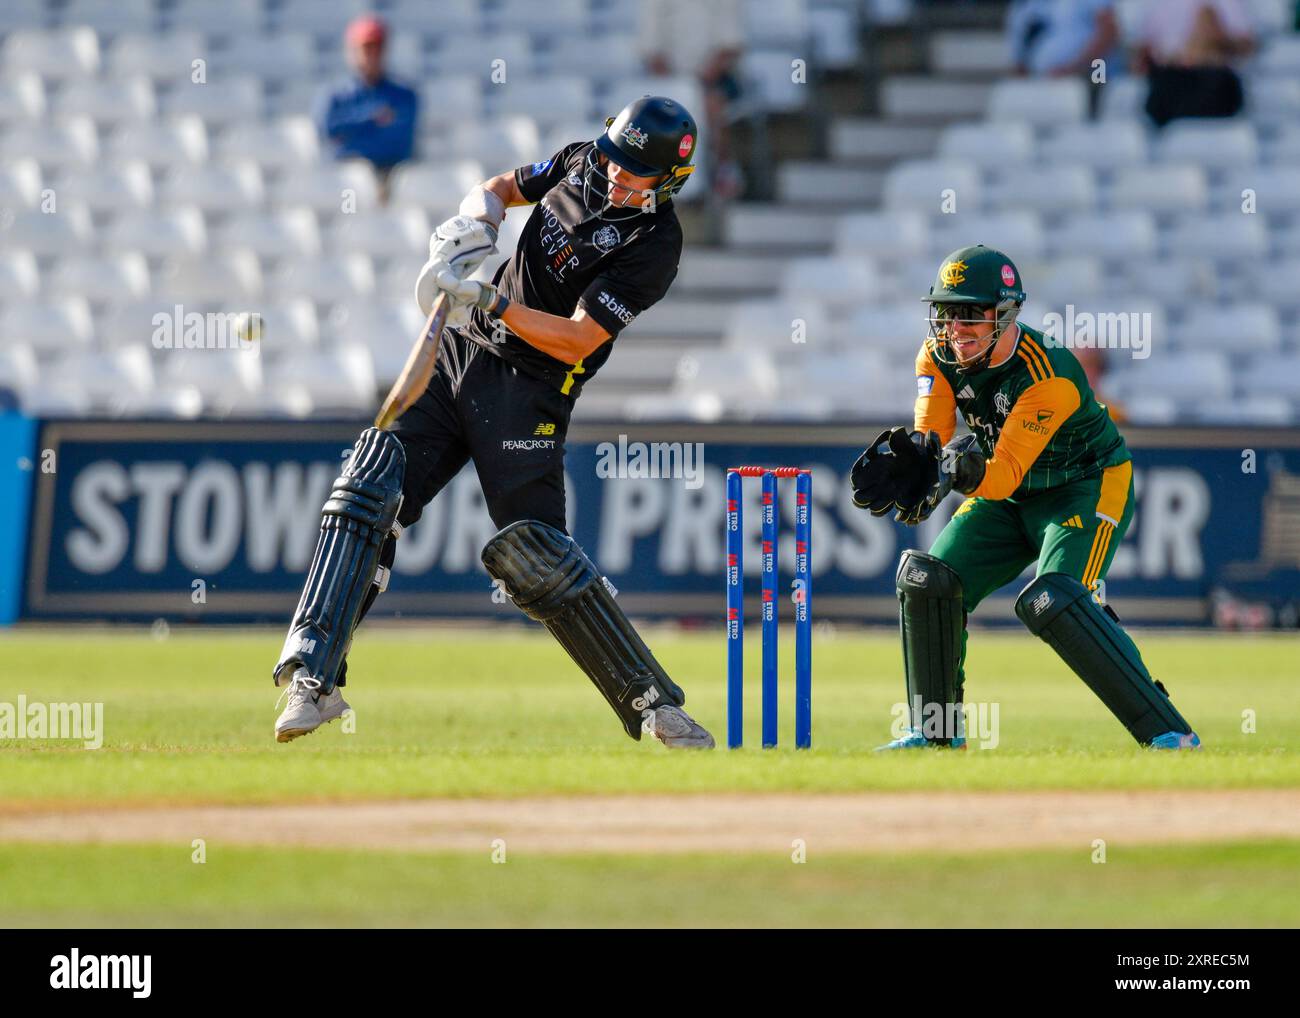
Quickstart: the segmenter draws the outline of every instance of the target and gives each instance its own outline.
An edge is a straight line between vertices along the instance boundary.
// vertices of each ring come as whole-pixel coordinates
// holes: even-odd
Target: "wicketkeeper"
[[[634,740],[645,730],[670,747],[712,748],[714,739],[682,710],[685,694],[666,674],[623,613],[598,569],[567,533],[563,468],[566,431],[576,398],[608,358],[619,332],[665,295],[678,270],[683,236],[672,200],[691,175],[698,136],[693,116],[671,99],[647,96],[625,107],[596,140],[571,143],[549,159],[493,177],[465,196],[458,215],[438,226],[416,286],[416,300],[427,315],[441,293],[452,301],[431,384],[390,431],[365,429],[324,507],[321,532],[304,591],[273,675],[277,685],[287,685],[288,702],[275,727],[278,742],[304,735],[343,714],[347,653],[355,626],[387,584],[399,534],[467,463],[473,460],[492,520],[500,530],[484,547],[481,561],[525,614],[546,626],[601,692]],[[490,284],[466,278],[491,254],[507,208],[534,205],[515,252]]]
[[[1197,748],[1200,740],[1173,705],[1164,686],[1151,678],[1138,650],[1102,597],[1102,582],[1134,513],[1131,457],[1123,439],[1071,351],[1016,321],[1025,296],[1019,271],[1005,254],[979,245],[956,250],[943,263],[927,297],[930,329],[916,360],[917,394],[912,431],[899,427],[883,432],[855,463],[851,475],[854,503],[878,516],[895,510],[895,519],[914,526],[954,489],[967,496],[927,553],[905,550],[896,576],[911,727],[883,749],[966,745],[961,723],[968,616],[984,598],[1036,563],[1036,577],[1020,592],[1014,611],[1029,630],[1047,642],[1142,745],[1160,748]],[[971,432],[953,440],[959,411]]]

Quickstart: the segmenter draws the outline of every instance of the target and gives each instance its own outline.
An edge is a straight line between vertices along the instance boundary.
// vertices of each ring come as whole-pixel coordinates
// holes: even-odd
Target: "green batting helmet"
[[[930,334],[935,340],[936,356],[966,372],[981,370],[988,362],[997,338],[1015,321],[1026,298],[1019,271],[1009,257],[998,251],[979,244],[958,249],[945,258],[924,301],[931,305]],[[947,326],[953,323],[977,323],[985,321],[984,310],[995,308],[994,341],[983,354],[972,363],[961,365],[948,349]],[[962,308],[978,309],[978,313],[966,318],[957,317]]]

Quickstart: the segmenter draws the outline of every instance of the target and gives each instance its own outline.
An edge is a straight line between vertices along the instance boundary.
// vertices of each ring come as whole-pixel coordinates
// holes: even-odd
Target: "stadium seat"
[[[606,82],[625,76],[630,68],[638,66],[642,61],[636,35],[627,31],[628,25],[624,25],[609,35],[601,35],[598,44],[593,45],[591,37],[586,35],[564,36],[555,39],[545,55],[548,72],[561,73],[581,73],[590,80]]]
[[[47,0],[8,0],[0,9],[0,32],[8,32],[18,29],[44,29],[50,21],[51,7]]]
[[[345,203],[350,211],[368,210],[377,207],[375,176],[369,166],[357,159],[339,163],[327,163],[310,167],[286,176],[272,189],[273,204],[282,207],[306,205],[318,213],[331,216],[343,214]]]
[[[1166,426],[1176,424],[1183,413],[1181,403],[1170,396],[1139,391],[1126,395],[1123,400],[1122,407],[1125,416],[1124,421],[1137,426]],[[1111,384],[1112,375],[1107,373],[1107,385]],[[1107,394],[1106,400],[1115,398]]]
[[[782,281],[782,299],[792,305],[814,300],[834,316],[860,307],[863,302],[875,300],[880,292],[880,278],[872,265],[863,258],[826,256],[795,259],[789,262]]]
[[[271,121],[236,123],[224,130],[219,138],[218,154],[228,161],[237,159],[254,161],[265,170],[292,171],[317,163],[320,159],[320,144],[315,125],[306,116],[288,116]]]
[[[1174,253],[1191,250],[1202,251],[1221,265],[1231,266],[1244,259],[1262,258],[1269,250],[1268,232],[1258,216],[1246,216],[1238,212],[1185,218],[1175,223],[1165,236],[1165,249]]]
[[[523,31],[536,38],[546,38],[567,35],[584,35],[589,16],[589,0],[549,0],[544,4],[538,4],[532,0],[500,0],[495,10],[496,22],[493,27],[498,29]]]
[[[1016,264],[1021,272],[1025,287],[1032,299],[1054,306],[1096,296],[1102,293],[1105,284],[1101,260],[1093,255],[1066,255],[1044,260],[1016,258]]]
[[[93,406],[110,412],[119,413],[133,397],[138,398],[154,387],[154,372],[149,349],[143,346],[135,346],[107,352],[95,351],[84,351],[56,358],[42,371],[43,379],[74,385],[88,396]]]
[[[1073,79],[1041,79],[1013,79],[1000,81],[993,86],[988,105],[988,119],[995,121],[1023,121],[1039,126],[1056,126],[1063,123],[1083,121],[1088,113],[1088,87],[1081,81]]]
[[[884,78],[880,85],[878,106],[880,114],[888,120],[912,123],[949,122],[954,119],[977,121],[985,119],[1026,119],[1018,116],[990,116],[989,102],[993,86],[980,82],[937,78],[922,74],[893,74]]]
[[[537,77],[532,78],[510,75],[506,82],[487,90],[485,97],[495,117],[528,117],[539,122],[552,123],[560,119],[586,115],[593,109],[593,98],[590,84],[585,78],[572,75]]]
[[[0,206],[5,208],[20,207],[35,209],[39,207],[42,197],[43,177],[40,166],[33,158],[17,158],[0,165]]]
[[[1103,214],[1077,216],[1066,219],[1048,238],[1057,253],[1063,255],[1091,255],[1107,260],[1119,257],[1135,257],[1155,254],[1157,244],[1157,234],[1152,216],[1146,211],[1130,210]]]
[[[63,80],[97,74],[100,64],[100,51],[98,37],[92,28],[79,26],[54,30],[22,29],[10,33],[0,45],[0,64],[7,76],[29,72],[37,73],[47,80]]]
[[[375,289],[374,272],[370,259],[360,255],[344,255],[292,260],[283,267],[274,291],[284,297],[301,297],[328,303],[368,296]]]
[[[179,303],[199,303],[219,305],[223,311],[241,311],[256,310],[249,305],[261,295],[263,285],[261,269],[256,255],[247,249],[211,253],[203,257],[182,257],[169,261],[155,279],[155,289],[158,295]]]
[[[969,164],[953,160],[911,160],[895,164],[887,173],[884,186],[883,205],[892,210],[910,209],[936,214],[944,211],[941,204],[950,195],[954,198],[957,212],[976,212],[982,207],[983,195],[978,171]]]
[[[298,31],[292,32],[262,33],[241,37],[236,44],[212,50],[206,86],[248,76],[268,81],[281,81],[313,76],[315,69],[315,47],[310,36]],[[345,73],[345,66],[340,59],[339,74]]]
[[[91,26],[100,33],[116,33],[125,31],[150,32],[157,26],[157,5],[154,0],[68,0],[60,14],[62,24],[68,26]]]
[[[175,0],[170,12],[169,22],[174,28],[202,32],[216,36],[226,36],[232,39],[243,39],[260,33],[265,19],[264,0],[223,0],[217,5],[208,0]]]
[[[391,32],[385,46],[385,69],[387,74],[396,81],[411,88],[425,80],[426,73],[427,49],[419,35],[408,32],[397,31]],[[340,67],[344,66],[346,55],[340,50]]]
[[[342,348],[287,356],[266,367],[266,390],[287,396],[286,402],[291,408],[295,403],[293,395],[295,389],[303,389],[314,412],[352,415],[373,408],[377,388],[374,369],[369,352],[365,347],[354,344]]]
[[[56,256],[84,251],[93,239],[90,213],[84,205],[69,202],[60,204],[58,215],[52,215],[37,211],[20,209],[13,213],[13,219],[5,235],[5,248],[15,250],[25,249],[38,257]]]
[[[29,347],[15,343],[6,343],[0,346],[0,389],[11,389],[21,394],[36,387],[40,376],[37,359]]]
[[[1253,358],[1238,372],[1236,380],[1239,395],[1246,401],[1257,397],[1280,396],[1294,402],[1300,402],[1300,353],[1286,355],[1271,355]]]
[[[1007,211],[993,214],[965,213],[954,215],[940,215],[932,217],[930,252],[936,262],[954,250],[974,244],[980,244],[1003,251],[1014,259],[1038,257],[1043,253],[1046,233],[1037,215],[1028,211]]]
[[[1293,424],[1297,415],[1292,403],[1283,395],[1253,395],[1245,399],[1232,398],[1202,402],[1192,408],[1195,419],[1202,423],[1221,426],[1266,426],[1283,427]]]
[[[6,345],[12,344],[25,345],[39,355],[54,355],[72,350],[89,348],[93,338],[93,322],[88,302],[82,297],[67,297],[62,299],[6,304],[0,312],[0,342]]]
[[[1253,192],[1254,212],[1273,217],[1290,217],[1300,212],[1300,188],[1295,187],[1295,171],[1293,167],[1255,165],[1226,173],[1220,186],[1215,189],[1215,207],[1222,212],[1243,211],[1246,190]]]
[[[152,338],[156,328],[155,316],[159,314],[174,315],[174,303],[160,297],[141,300],[124,300],[113,303],[98,320],[96,332],[100,348],[113,349],[141,346],[152,349]]]
[[[281,209],[269,214],[259,211],[248,211],[235,214],[214,232],[213,248],[222,250],[245,246],[263,258],[291,258],[319,255],[322,249],[321,235],[315,215],[308,207]]]
[[[954,124],[942,130],[937,153],[940,159],[969,162],[982,168],[997,168],[1002,166],[1027,163],[1034,158],[1034,133],[1029,124],[1019,121],[1002,123],[988,121],[970,124]]]
[[[441,132],[461,121],[480,117],[483,105],[482,87],[476,78],[445,76],[423,80],[419,85],[420,103],[419,110],[420,132],[427,140],[424,153],[426,158],[445,159],[455,155],[444,150],[441,144],[443,140]]]
[[[1114,293],[1145,293],[1173,305],[1181,304],[1193,299],[1214,297],[1223,276],[1209,257],[1194,251],[1184,254],[1175,250],[1160,258],[1138,255],[1128,258],[1117,258],[1111,269],[1117,274]]]
[[[354,18],[366,12],[374,5],[366,0],[283,0],[276,11],[275,23],[281,31],[307,32],[322,37],[341,39],[347,24]]]
[[[705,389],[683,393],[653,393],[637,396],[618,394],[618,406],[622,408],[621,416],[630,421],[639,422],[678,421],[709,422],[721,420],[724,410],[724,401],[717,393]],[[575,419],[581,411],[585,419],[594,419],[590,413],[584,412],[584,405],[588,402],[585,398],[579,402],[575,411]]]
[[[916,300],[898,300],[862,308],[836,327],[836,345],[846,349],[878,349],[901,364],[911,366],[928,334],[927,307],[920,297],[926,292],[923,287],[916,295]]]
[[[131,123],[119,129],[109,141],[109,153],[117,160],[142,159],[152,167],[167,168],[203,162],[208,158],[207,131],[198,117],[183,117],[174,120],[142,123]]]
[[[427,256],[431,227],[428,219],[422,209],[412,207],[377,210],[338,217],[329,236],[330,249],[339,254],[357,253],[380,257],[414,255],[422,258]]]
[[[543,152],[537,123],[529,117],[508,116],[477,121],[467,121],[452,126],[447,135],[446,153],[450,158],[477,160],[489,175],[494,175],[526,164],[545,159],[553,153]]]
[[[1144,78],[1125,76],[1108,81],[1101,90],[1100,105],[1101,122],[1106,123],[1114,121],[1137,121],[1146,122],[1144,109],[1148,93],[1148,85]]]
[[[619,76],[611,82],[600,99],[600,121],[606,116],[613,116],[624,107],[643,95],[660,95],[672,97],[694,115],[698,123],[703,123],[705,102],[701,87],[695,79],[688,75],[677,75],[661,76],[641,74]]]
[[[1185,308],[1182,322],[1173,332],[1179,346],[1245,353],[1278,351],[1281,347],[1282,329],[1277,313],[1271,308],[1254,303],[1240,303],[1232,304],[1216,301],[1191,305]]]
[[[151,34],[124,34],[118,37],[109,48],[107,54],[107,65],[110,76],[121,78],[144,74],[157,81],[174,82],[180,79],[190,80],[194,72],[194,61],[208,58],[208,48],[201,33],[189,31],[168,31]]]
[[[740,301],[732,306],[725,326],[724,344],[737,353],[747,351],[789,352],[801,346],[815,347],[829,343],[831,334],[826,317],[821,308],[804,300],[787,299]]]
[[[315,349],[321,345],[321,332],[319,319],[313,301],[304,299],[267,302],[255,302],[253,309],[260,317],[262,336],[259,340],[264,358],[274,359]]]
[[[88,116],[67,117],[62,123],[49,124],[38,121],[21,121],[11,124],[5,135],[4,144],[7,151],[19,153],[25,158],[35,160],[43,167],[55,171],[82,170],[94,164],[99,152],[98,139],[94,123]]]
[[[1147,135],[1139,121],[1135,119],[1068,124],[1061,125],[1042,142],[1041,152],[1045,162],[1054,168],[1059,165],[1088,166],[1100,172],[1111,172],[1124,167],[1145,163],[1148,155]]]
[[[1293,125],[1300,114],[1300,81],[1290,79],[1268,78],[1258,76],[1249,80],[1246,85],[1247,102],[1246,111],[1253,123],[1268,127]]]
[[[1248,277],[1254,284],[1253,290],[1259,297],[1278,308],[1297,309],[1300,305],[1300,288],[1295,284],[1300,277],[1300,242],[1295,251],[1282,259],[1268,259],[1248,269]]]
[[[1095,209],[1097,204],[1097,188],[1092,169],[1086,166],[1068,165],[1054,165],[1046,172],[1042,169],[1012,164],[1003,169],[989,171],[985,189],[985,198],[989,208],[1008,211],[1022,209],[1051,214],[1082,213]]]
[[[88,393],[74,382],[51,378],[44,379],[21,394],[21,403],[24,413],[33,418],[84,417],[92,411],[92,402]]]
[[[174,349],[161,352],[160,383],[163,388],[193,387],[201,393],[205,408],[222,415],[242,406],[256,406],[262,387],[262,361],[258,349],[247,350],[236,347],[221,349]]]
[[[7,297],[33,298],[41,291],[41,275],[37,261],[32,252],[24,250],[0,250],[0,293]]]
[[[835,247],[841,253],[873,256],[885,251],[897,259],[927,254],[929,233],[927,217],[918,211],[849,212],[838,220],[835,230]]]
[[[443,37],[459,34],[474,36],[479,34],[482,28],[479,7],[475,0],[440,0],[434,5],[425,0],[389,0],[383,14],[393,31],[399,33],[414,32]]]
[[[696,396],[708,394],[718,397],[725,406],[737,400],[750,398],[771,399],[775,397],[779,388],[779,376],[775,365],[767,354],[758,350],[747,352],[709,348],[687,350],[680,358],[672,391],[679,396]]]
[[[98,213],[114,214],[131,209],[139,210],[152,207],[154,195],[152,178],[148,166],[141,160],[113,164],[99,164],[68,178],[59,190],[61,196],[73,198]]]
[[[1300,77],[1300,34],[1293,33],[1288,35],[1278,35],[1263,41],[1254,67],[1256,71],[1268,74],[1295,77]]]
[[[399,167],[393,176],[392,203],[397,206],[408,206],[425,209],[432,218],[440,220],[454,213],[464,195],[476,184],[481,182],[489,176],[480,162],[469,160],[463,160],[458,162],[413,164]]]
[[[118,302],[123,300],[146,298],[150,292],[150,276],[148,266],[143,256],[134,252],[117,252],[110,256],[101,257],[87,254],[68,256],[55,262],[47,278],[45,292],[52,297],[84,297],[91,301]]]
[[[935,31],[929,38],[930,66],[943,75],[995,74],[1001,76],[1009,76],[1013,69],[1005,36],[1001,32],[966,30]]]
[[[174,117],[192,115],[200,117],[207,125],[218,126],[244,123],[261,119],[264,109],[262,86],[260,78],[248,74],[238,75],[223,73],[218,77],[203,83],[184,82],[175,86],[167,96],[165,106],[167,114]]]
[[[156,113],[156,101],[151,80],[143,76],[123,79],[80,79],[69,82],[57,94],[53,106],[54,114],[61,116],[90,116],[98,125],[114,125],[122,121],[149,119]]]
[[[165,212],[135,212],[121,215],[106,230],[104,240],[107,251],[138,251],[148,257],[160,258],[202,254],[206,247],[206,230],[201,212],[195,207],[184,207]]]
[[[430,63],[432,73],[437,76],[474,76],[481,82],[491,82],[494,71],[499,76],[503,71],[508,78],[515,75],[526,77],[533,71],[533,44],[526,34],[517,30],[506,30],[490,35],[440,38]]]
[[[813,60],[818,67],[834,71],[849,70],[856,64],[861,55],[859,11],[852,5],[840,7],[813,7],[809,12],[809,28],[812,38],[812,48]]]
[[[381,384],[391,384],[399,375],[424,324],[426,318],[409,296],[405,301],[383,300],[358,301],[332,308],[324,329],[326,345],[337,348],[359,343],[370,351],[375,375]]]
[[[0,125],[23,120],[36,120],[44,117],[47,107],[45,87],[39,75],[32,73],[21,73],[5,78],[0,78]]]
[[[1224,169],[1250,165],[1258,161],[1258,144],[1255,132],[1250,124],[1236,121],[1203,123],[1185,119],[1173,122],[1164,128],[1154,147],[1155,156],[1162,162],[1195,165],[1210,169]]]
[[[1208,207],[1208,186],[1204,172],[1198,166],[1166,164],[1126,168],[1118,172],[1109,194],[1109,207],[1114,210],[1137,210],[1155,213],[1184,214],[1201,212]]]
[[[1159,395],[1175,400],[1181,408],[1205,401],[1230,397],[1232,389],[1232,371],[1227,355],[1217,351],[1196,351],[1183,353],[1178,358],[1175,371],[1165,358],[1153,358],[1132,362],[1132,366],[1106,373],[1108,387],[1128,408],[1135,393]],[[1109,361],[1113,365],[1125,364],[1123,359]]]
[[[740,73],[747,87],[741,101],[748,106],[770,113],[792,113],[803,108],[808,100],[808,87],[806,82],[795,80],[792,65],[793,58],[806,59],[806,49],[770,49],[747,50],[740,59]]]
[[[161,191],[163,205],[170,208],[192,206],[207,212],[237,211],[259,207],[263,202],[264,190],[261,175],[256,163],[247,161],[230,165],[212,163],[178,168],[172,171],[164,181]]]

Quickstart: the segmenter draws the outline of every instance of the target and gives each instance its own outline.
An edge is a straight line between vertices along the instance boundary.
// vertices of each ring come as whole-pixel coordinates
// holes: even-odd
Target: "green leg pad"
[[[1103,702],[1140,744],[1147,745],[1158,735],[1172,731],[1186,734],[1192,729],[1175,708],[1164,690],[1152,679],[1135,644],[1110,611],[1097,604],[1085,586],[1075,578],[1062,573],[1047,573],[1036,578],[1020,593],[1014,610],[1030,631],[1042,638]]]
[[[935,718],[945,719],[942,732],[934,732],[933,741],[946,745],[956,732],[948,730],[947,719],[956,717],[951,705],[958,702],[957,678],[962,659],[964,622],[961,581],[956,572],[941,559],[915,550],[907,550],[901,558],[896,577],[896,587],[900,605],[900,626],[911,726],[931,738]]]

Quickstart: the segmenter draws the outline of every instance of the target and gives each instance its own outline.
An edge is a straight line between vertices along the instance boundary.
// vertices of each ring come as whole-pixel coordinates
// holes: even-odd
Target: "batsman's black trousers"
[[[449,328],[442,335],[435,374],[426,392],[402,415],[392,430],[406,451],[403,503],[397,519],[404,527],[414,523],[431,500],[472,459],[492,518],[498,529],[525,519],[538,520],[565,533],[564,444],[574,400],[550,384],[527,374]]]

